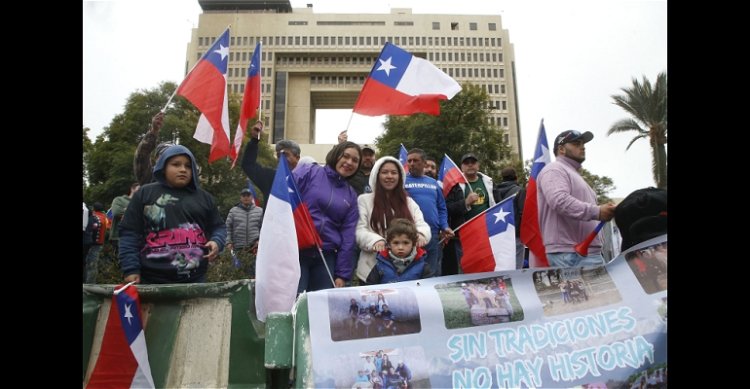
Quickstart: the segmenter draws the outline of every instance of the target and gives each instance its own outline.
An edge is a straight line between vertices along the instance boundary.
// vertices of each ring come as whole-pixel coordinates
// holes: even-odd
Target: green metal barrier
[[[288,387],[291,358],[287,362],[277,359],[291,351],[291,321],[282,318],[278,331],[271,331],[275,338],[270,350],[266,350],[266,325],[257,320],[254,301],[254,281],[240,280],[217,283],[192,284],[138,285],[150,365],[155,385],[159,388],[174,387],[249,388]],[[94,367],[99,353],[104,328],[110,307],[114,285],[83,285],[83,352],[82,365],[84,385]],[[267,362],[266,354],[271,356],[271,363]],[[287,342],[283,341],[285,331]]]

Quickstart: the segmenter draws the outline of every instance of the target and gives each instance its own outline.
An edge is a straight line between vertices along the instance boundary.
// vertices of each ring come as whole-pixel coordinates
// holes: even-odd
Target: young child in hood
[[[195,156],[182,145],[173,145],[165,150],[154,165],[153,174],[155,182],[143,186],[132,197],[119,228],[119,258],[125,282],[150,283],[182,283],[205,282],[208,262],[214,260],[223,249],[227,234],[225,223],[220,216],[212,195],[199,187]]]
[[[370,284],[379,284],[414,280],[425,278],[431,271],[423,259],[426,252],[423,248],[416,248],[418,233],[415,224],[408,219],[396,218],[391,221],[391,225],[386,231],[387,248],[377,253],[376,257],[377,263],[368,276],[366,282]]]

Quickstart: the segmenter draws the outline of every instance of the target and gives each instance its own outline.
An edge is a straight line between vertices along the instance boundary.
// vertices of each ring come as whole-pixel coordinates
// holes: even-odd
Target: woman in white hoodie
[[[385,231],[394,218],[404,218],[414,222],[418,231],[417,247],[422,247],[431,239],[431,231],[429,226],[424,220],[422,212],[416,202],[409,197],[404,187],[405,170],[398,160],[389,156],[378,159],[374,164],[369,179],[369,184],[372,189],[372,193],[363,194],[358,197],[359,218],[356,229],[356,238],[357,244],[361,250],[356,270],[357,276],[363,283],[376,263],[376,252],[386,249]]]

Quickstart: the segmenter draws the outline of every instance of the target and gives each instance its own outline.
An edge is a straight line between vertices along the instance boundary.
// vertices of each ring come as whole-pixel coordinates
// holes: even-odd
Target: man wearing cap
[[[259,235],[263,217],[263,209],[254,204],[254,198],[252,192],[247,188],[243,188],[241,192],[240,202],[230,209],[226,220],[227,236],[226,248],[230,250],[235,250],[239,252],[240,256],[245,257],[251,254],[254,255],[257,250]],[[250,268],[246,270],[253,279],[255,275],[254,259],[250,264]]]
[[[362,161],[359,169],[348,182],[359,196],[364,193],[371,193],[372,191],[369,185],[369,178],[375,159],[375,151],[370,145],[362,145]]]
[[[495,205],[492,193],[494,180],[485,174],[479,172],[480,165],[478,159],[474,153],[467,153],[461,159],[461,169],[469,184],[459,183],[451,189],[446,199],[450,227],[454,230],[466,221]],[[445,246],[442,270],[442,275],[456,274],[460,268],[460,263],[462,255],[462,248],[458,239],[453,239]],[[459,230],[456,235],[460,234]]]
[[[263,121],[257,121],[250,130],[250,140],[247,144],[241,163],[242,169],[246,174],[263,194],[265,202],[269,197],[271,188],[276,171],[276,169],[264,167],[257,164],[257,160],[260,134],[262,133],[263,125]],[[281,140],[276,144],[275,149],[277,158],[283,155],[286,157],[290,170],[294,170],[299,162],[301,151],[299,145],[295,142],[291,140]]]
[[[537,177],[539,222],[549,264],[553,267],[572,267],[602,265],[604,261],[601,251],[603,242],[599,236],[594,239],[588,249],[588,256],[584,257],[575,252],[575,246],[583,241],[595,228],[600,220],[609,221],[614,217],[615,204],[597,205],[596,193],[586,182],[580,174],[581,165],[585,159],[585,144],[593,139],[593,134],[587,131],[583,133],[573,130],[561,132],[555,139],[552,148],[556,157],[555,161],[546,165]]]

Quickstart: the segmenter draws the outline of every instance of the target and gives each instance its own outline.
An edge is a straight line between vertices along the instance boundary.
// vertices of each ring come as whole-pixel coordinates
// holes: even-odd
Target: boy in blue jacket
[[[376,258],[377,262],[365,281],[369,284],[379,284],[415,280],[424,278],[430,273],[430,269],[423,259],[426,251],[415,246],[418,234],[415,224],[408,219],[398,218],[392,220],[391,225],[386,231],[387,248],[377,253]]]

